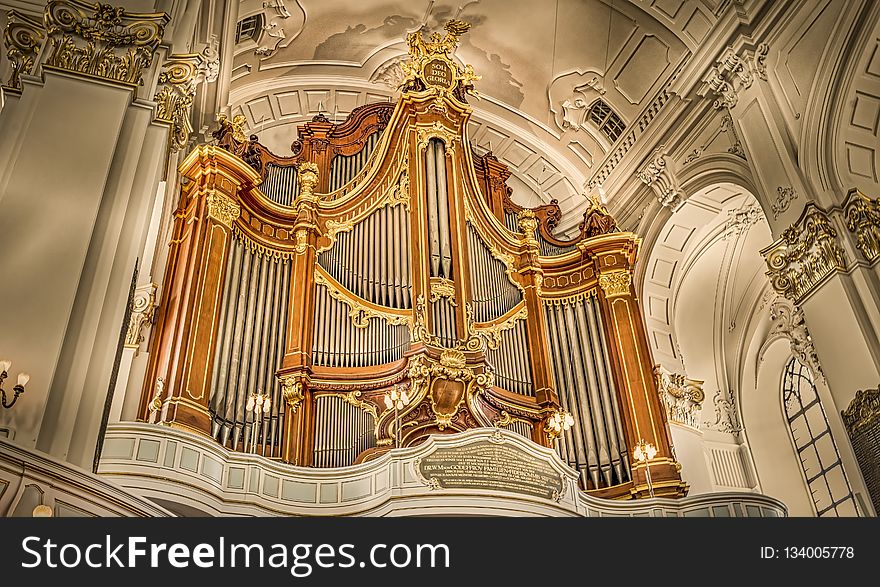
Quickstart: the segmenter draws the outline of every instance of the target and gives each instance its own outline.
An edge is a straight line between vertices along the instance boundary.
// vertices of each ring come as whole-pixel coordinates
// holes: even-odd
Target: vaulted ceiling
[[[262,142],[280,154],[288,154],[296,126],[321,111],[341,121],[353,108],[369,102],[395,99],[399,62],[406,56],[405,35],[423,26],[430,31],[438,30],[453,16],[472,23],[456,55],[462,62],[471,64],[482,79],[475,85],[483,98],[472,101],[476,112],[469,132],[471,141],[481,150],[490,149],[513,170],[514,198],[526,205],[557,198],[564,212],[574,213],[584,204],[583,189],[618,143],[629,140],[630,128],[645,125],[645,112],[657,107],[656,101],[710,33],[727,2],[719,0],[566,0],[536,2],[532,0],[475,0],[461,4],[445,1],[323,0],[243,0],[240,5],[239,20],[259,15],[255,35],[237,44],[232,81],[232,110],[243,113]],[[628,127],[620,136],[606,132],[587,113],[598,98],[606,102]]]

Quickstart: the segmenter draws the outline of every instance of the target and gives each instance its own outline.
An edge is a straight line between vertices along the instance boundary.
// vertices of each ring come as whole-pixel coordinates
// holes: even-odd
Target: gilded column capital
[[[613,270],[613,271],[601,273],[598,278],[598,282],[604,293],[607,299],[630,295],[630,288],[632,280],[632,275],[630,271],[626,270]]]
[[[215,191],[210,191],[206,197],[208,210],[208,216],[231,229],[234,223],[240,216],[241,212],[240,205],[234,200],[221,192]]]
[[[144,285],[139,286],[135,289],[134,296],[131,303],[131,312],[124,344],[125,348],[130,348],[135,350],[135,357],[138,353],[139,345],[143,341],[143,337],[141,333],[144,325],[152,321],[154,312],[156,307],[156,298],[157,284],[153,283],[149,283]]]
[[[767,274],[775,291],[796,303],[800,303],[818,284],[835,271],[846,270],[846,254],[837,241],[837,231],[832,225],[826,212],[811,202],[809,202],[798,220],[783,232],[782,236],[769,246],[761,251],[768,266]]]
[[[182,55],[172,55],[162,64],[158,79],[157,91],[154,96],[156,103],[156,120],[169,123],[171,127],[170,147],[173,153],[185,148],[193,129],[190,119],[190,111],[198,84],[206,76],[207,66],[202,54],[184,54]]]
[[[880,199],[872,199],[855,188],[849,191],[848,198],[844,206],[844,214],[848,230],[856,236],[856,246],[862,254],[866,261],[873,264],[880,256]]]
[[[150,66],[169,19],[167,13],[129,13],[123,8],[101,3],[90,4],[79,0],[52,0],[46,5],[44,20],[51,45],[51,51],[44,65],[91,77],[95,77],[127,85],[142,85],[142,71]]]
[[[22,91],[21,76],[32,74],[36,63],[37,57],[46,39],[46,33],[43,23],[40,19],[19,12],[11,9],[7,14],[8,21],[4,31],[4,46],[11,65],[11,72],[3,87],[13,91]]]

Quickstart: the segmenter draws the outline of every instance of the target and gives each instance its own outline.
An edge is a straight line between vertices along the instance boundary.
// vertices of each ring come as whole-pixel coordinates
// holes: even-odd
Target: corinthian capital
[[[673,163],[662,145],[654,153],[643,168],[636,173],[640,180],[651,187],[658,199],[663,206],[675,209],[682,203],[685,198],[684,194],[680,188],[675,174],[673,170]]]

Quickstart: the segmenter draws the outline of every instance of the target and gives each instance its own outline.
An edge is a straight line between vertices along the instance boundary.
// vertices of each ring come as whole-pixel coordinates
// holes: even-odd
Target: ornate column
[[[670,432],[664,407],[657,390],[641,311],[632,286],[632,269],[637,255],[638,241],[633,237],[626,247],[620,247],[619,242],[612,248],[593,247],[597,252],[595,262],[600,292],[598,297],[602,308],[606,334],[618,383],[618,392],[630,458],[637,443],[643,440],[655,446],[658,452],[649,462],[654,494],[660,496],[683,496],[689,487],[681,479],[680,466],[674,459]],[[649,496],[645,463],[632,461],[632,493],[635,499]]]
[[[539,245],[537,238],[538,221],[533,211],[527,209],[518,213],[518,223],[523,235],[522,239],[527,251],[521,258],[522,265],[518,270],[523,279],[525,307],[529,317],[527,332],[530,362],[536,402],[543,408],[550,408],[559,405],[559,397],[553,386],[552,366],[549,354],[545,314],[542,301],[539,294],[543,280],[543,270],[538,263]],[[546,446],[553,446],[546,430],[536,425],[533,430],[533,440]]]
[[[240,215],[238,192],[259,182],[259,176],[242,161],[219,147],[200,146],[185,159],[180,168],[181,174],[192,182],[185,186],[180,205],[176,213],[168,264],[163,283],[162,296],[157,323],[162,327],[154,334],[149,367],[140,412],[145,420],[165,423],[205,434],[210,434],[210,417],[208,408],[219,312],[233,225]]]
[[[679,185],[674,168],[674,163],[666,151],[664,146],[660,146],[652,155],[646,164],[637,173],[638,178],[645,184],[651,187],[661,205],[674,211],[683,203],[686,197]]]
[[[296,214],[293,230],[296,250],[291,271],[286,349],[281,368],[277,375],[287,405],[286,409],[283,458],[287,462],[303,466],[311,465],[313,436],[313,409],[312,394],[309,387],[312,361],[311,357],[314,329],[314,302],[315,292],[314,271],[316,264],[316,242],[318,237],[317,212],[318,198],[314,192],[319,182],[318,166],[314,163],[304,161],[298,169],[299,194],[294,203]]]
[[[0,246],[8,253],[0,258],[2,272],[16,275],[16,287],[0,292],[0,348],[14,349],[13,360],[32,375],[26,400],[11,417],[17,441],[87,469],[93,466],[101,429],[109,411],[107,392],[113,385],[122,348],[120,326],[124,318],[136,260],[142,248],[151,201],[155,196],[166,129],[152,123],[152,105],[145,101],[154,76],[151,69],[169,17],[165,14],[136,14],[110,5],[56,0],[46,3],[42,17],[33,18],[14,12],[4,33],[4,55],[11,61],[12,75],[4,81],[6,102],[0,114]],[[35,234],[49,235],[36,250],[23,251],[23,243],[33,243]]]

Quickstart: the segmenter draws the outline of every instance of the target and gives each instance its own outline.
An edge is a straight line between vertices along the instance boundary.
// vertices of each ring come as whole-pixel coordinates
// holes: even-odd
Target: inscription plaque
[[[451,67],[445,62],[438,59],[434,59],[425,64],[423,74],[426,83],[432,86],[440,86],[449,90],[453,83],[453,73]]]
[[[516,445],[481,440],[472,444],[458,447],[441,447],[419,461],[417,466],[420,474],[429,485],[439,488],[482,489],[503,490],[558,501],[562,497],[564,485],[562,475],[548,462],[530,454]]]

